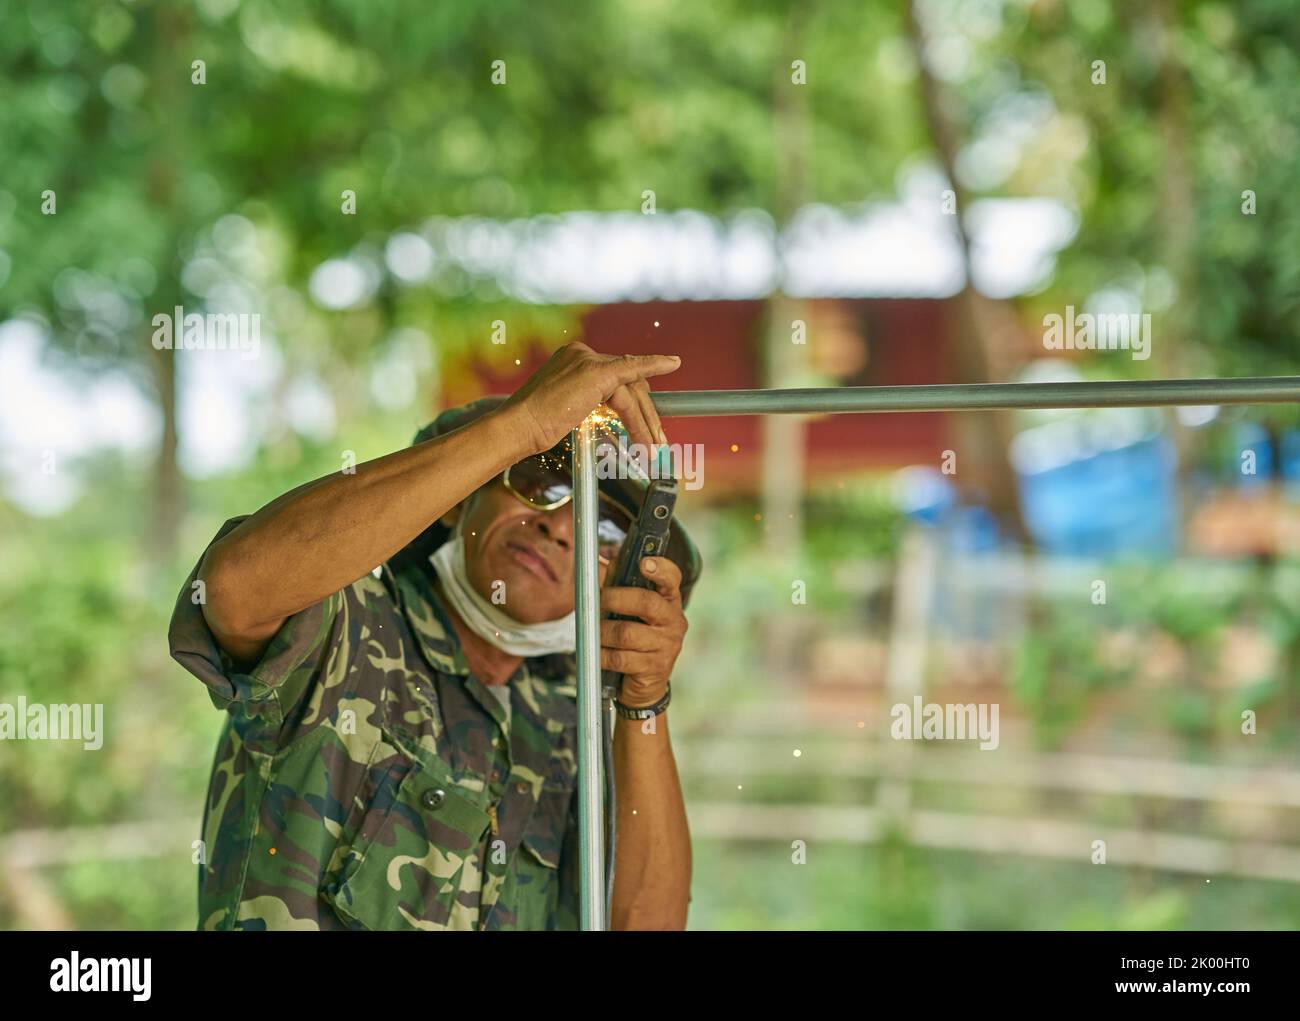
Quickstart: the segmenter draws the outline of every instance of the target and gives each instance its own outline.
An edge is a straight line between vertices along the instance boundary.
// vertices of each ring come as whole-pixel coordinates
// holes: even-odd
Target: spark
[[[586,423],[595,429],[609,431],[611,427],[615,425],[622,427],[622,423],[617,413],[611,408],[601,403],[587,416]]]
[[[599,423],[603,424],[613,421],[618,421],[618,416],[611,408],[604,404],[598,404],[588,417],[588,420],[594,423]]]

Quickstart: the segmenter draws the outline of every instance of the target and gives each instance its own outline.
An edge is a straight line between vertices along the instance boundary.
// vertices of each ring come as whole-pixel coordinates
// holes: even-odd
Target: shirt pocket
[[[445,763],[433,756],[410,757],[400,753],[378,766],[385,774],[350,846],[341,849],[342,861],[337,880],[322,890],[322,896],[351,927],[380,930],[471,928],[478,903],[481,878],[477,854],[490,825],[490,817],[464,789],[456,786]]]
[[[535,809],[528,828],[521,841],[522,845],[539,865],[549,869],[559,868],[562,847],[568,828],[569,809],[572,801],[572,790],[567,791],[544,789]]]
[[[564,859],[576,846],[574,821],[572,817],[574,788],[548,784],[543,787],[523,837],[515,866],[515,927],[526,930],[544,930],[558,927],[557,910],[564,895],[564,887],[575,872]]]
[[[576,810],[573,800],[577,782],[576,764],[569,749],[573,747],[574,733],[566,732],[559,742],[559,750],[551,756],[545,771],[538,801],[521,842],[539,864],[552,869],[559,867],[563,842],[570,828],[570,812]]]

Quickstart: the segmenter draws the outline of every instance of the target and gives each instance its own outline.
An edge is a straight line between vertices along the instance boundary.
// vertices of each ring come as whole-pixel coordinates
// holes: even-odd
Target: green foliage
[[[1116,668],[1104,662],[1099,655],[1101,628],[1082,618],[1077,610],[1052,608],[1045,611],[1032,628],[1023,635],[1016,649],[1010,681],[1010,690],[1031,719],[1036,740],[1044,748],[1056,748],[1091,708],[1097,694],[1119,686],[1135,674],[1131,667]]]
[[[856,628],[867,613],[838,575],[843,566],[882,560],[894,552],[901,518],[880,483],[861,479],[810,492],[806,504],[806,532],[797,564],[775,559],[763,545],[764,525],[756,501],[741,500],[697,518],[683,518],[706,553],[704,582],[696,588],[690,608],[691,629],[681,660],[684,687],[695,692],[685,713],[690,721],[703,720],[710,713],[766,702],[786,679],[771,676],[762,639],[767,622],[784,613],[803,612],[802,623],[828,633]],[[807,603],[797,605],[792,602],[792,579],[803,582]],[[708,635],[707,643],[693,638],[695,634]]]
[[[1266,720],[1251,740],[1283,754],[1294,748],[1293,728],[1286,722],[1295,711],[1300,688],[1294,675],[1300,648],[1300,576],[1292,565],[1246,566],[1228,561],[1107,564],[1108,604],[1081,609],[1075,602],[1052,599],[1035,608],[1031,626],[1016,646],[1011,689],[1032,722],[1036,738],[1042,747],[1058,747],[1099,711],[1099,701],[1110,692],[1119,698],[1104,710],[1112,728],[1178,734],[1197,757],[1215,745],[1240,739],[1241,712],[1248,708]],[[1271,667],[1261,668],[1259,676],[1234,677],[1234,686],[1225,689],[1223,676],[1226,642],[1235,628],[1264,638],[1272,648]],[[1152,650],[1162,659],[1173,657],[1175,674],[1158,681],[1150,677]]]
[[[689,925],[692,930],[861,930],[865,929],[1198,931],[1291,930],[1300,914],[1300,893],[1290,884],[1215,878],[1208,885],[1202,876],[1161,875],[1137,869],[1046,861],[1014,856],[957,854],[919,849],[894,838],[870,847],[826,841],[809,841],[807,865],[792,865],[789,844],[721,842],[696,838],[694,845],[694,877]]]
[[[902,531],[903,517],[897,506],[888,480],[880,478],[847,477],[834,484],[810,488],[805,506],[807,532],[805,546],[809,560],[828,565],[864,558],[891,558],[897,551]]]
[[[12,703],[20,693],[30,702],[103,705],[103,748],[91,751],[72,741],[30,741],[0,757],[0,831],[29,827],[55,828],[129,819],[153,819],[166,814],[197,819],[216,733],[215,717],[189,711],[207,700],[175,676],[161,640],[182,575],[178,569],[162,579],[123,542],[98,533],[91,517],[0,535],[0,559],[7,567],[0,575],[0,698]]]
[[[1300,110],[1300,25],[1288,0],[1249,0],[1240,3],[1198,2],[1170,5],[1172,23],[1161,26],[1158,6],[1081,3],[1002,5],[1003,21],[985,46],[986,60],[1002,59],[1005,73],[963,94],[970,133],[977,136],[1011,95],[1048,96],[1057,111],[1027,145],[1004,186],[1014,194],[1056,194],[1080,210],[1082,230],[1060,260],[1054,284],[1031,303],[1038,316],[1107,286],[1133,288],[1147,310],[1155,310],[1157,355],[1146,367],[1182,366],[1188,375],[1290,374],[1300,351],[1300,206],[1294,201],[1294,167],[1300,160],[1295,111]],[[1188,206],[1178,192],[1181,158],[1173,146],[1185,144]],[[1106,60],[1107,84],[1091,84],[1092,61]],[[1296,409],[1283,405],[1266,411],[1280,421],[1296,422]],[[1159,340],[1174,317],[1180,325],[1162,353]],[[1244,191],[1255,192],[1256,213],[1243,214]],[[1186,280],[1179,281],[1181,260],[1187,260]],[[1177,244],[1184,231],[1192,236],[1186,246]]]

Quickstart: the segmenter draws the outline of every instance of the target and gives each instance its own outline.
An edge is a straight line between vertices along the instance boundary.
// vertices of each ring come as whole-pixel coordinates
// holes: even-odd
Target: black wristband
[[[639,707],[628,707],[615,698],[613,702],[617,713],[623,718],[635,720],[645,720],[661,714],[666,710],[671,699],[671,683],[669,682],[663,697],[651,706]]]

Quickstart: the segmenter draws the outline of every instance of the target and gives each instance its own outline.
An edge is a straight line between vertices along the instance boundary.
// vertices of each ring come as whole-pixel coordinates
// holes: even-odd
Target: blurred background
[[[192,850],[221,719],[199,684],[167,657],[166,624],[182,581],[220,524],[303,482],[403,446],[440,408],[517,386],[558,345],[578,337],[601,351],[680,353],[673,389],[1291,374],[1300,355],[1300,26],[1292,0],[1126,4],[1089,0],[764,1],[572,0],[561,7],[335,0],[6,3],[0,77],[0,701],[103,703],[106,740],[98,752],[59,741],[0,741],[0,926],[8,928],[193,928],[197,921]],[[1279,407],[668,420],[671,441],[703,444],[703,485],[678,503],[706,558],[675,687],[672,725],[696,849],[691,928],[1295,928],[1300,909],[1300,411]],[[925,702],[997,704],[1000,743],[891,741],[891,706]],[[1150,353],[1047,348],[1044,317],[1068,313],[1150,315]],[[259,316],[256,350],[158,350],[153,316],[184,310]]]

